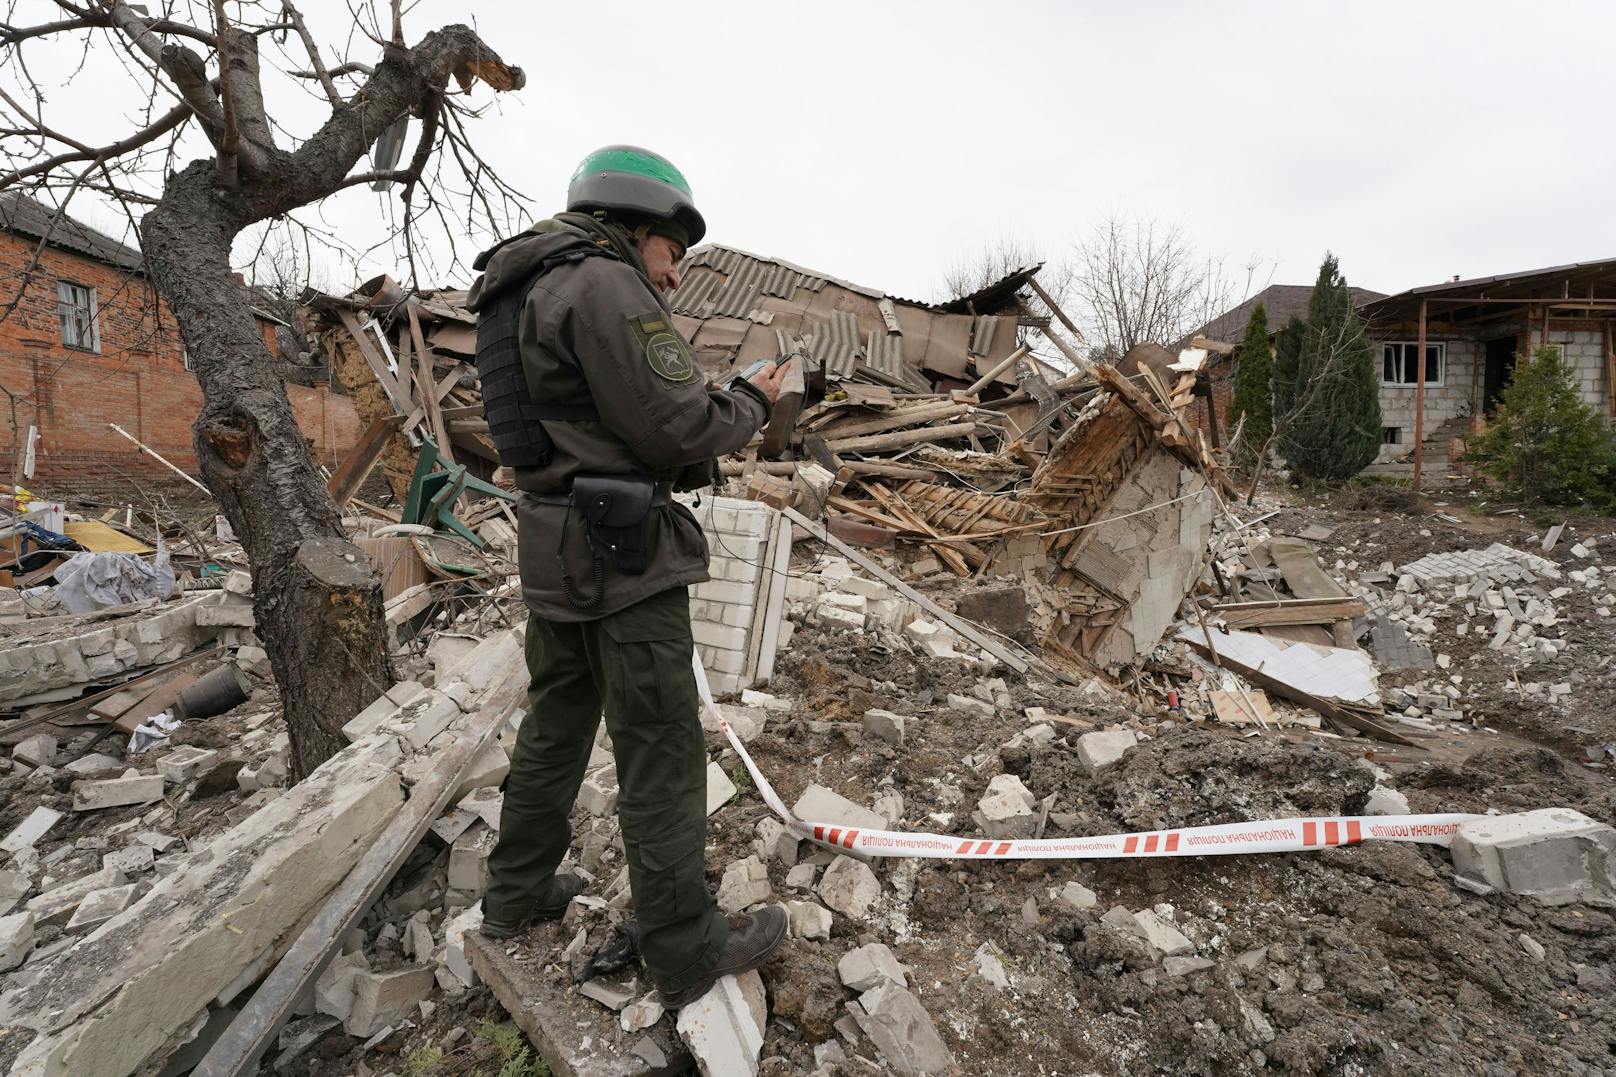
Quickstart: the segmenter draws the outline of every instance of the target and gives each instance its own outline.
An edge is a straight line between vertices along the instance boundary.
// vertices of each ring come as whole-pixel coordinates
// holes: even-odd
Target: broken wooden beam
[[[995,428],[980,422],[963,422],[938,426],[930,426],[862,437],[828,440],[827,445],[834,453],[873,452],[906,447],[912,445],[994,432]]]
[[[1001,644],[989,637],[977,627],[940,607],[934,601],[896,577],[860,551],[828,532],[825,527],[788,507],[782,511],[792,521],[818,540],[832,547],[907,598],[928,611],[931,615],[1017,672],[1024,673],[1031,668],[1030,663],[1012,653]]]
[[[1328,625],[1340,620],[1364,616],[1367,608],[1361,598],[1311,598],[1217,604],[1209,608],[1208,613],[1223,620],[1231,628],[1252,628],[1283,625]]]

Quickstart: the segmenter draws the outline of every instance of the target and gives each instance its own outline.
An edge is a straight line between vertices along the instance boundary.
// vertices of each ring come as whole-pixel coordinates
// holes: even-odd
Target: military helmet
[[[585,157],[573,175],[568,190],[568,210],[577,212],[614,211],[678,222],[688,235],[691,247],[700,242],[705,232],[705,221],[694,204],[690,186],[680,171],[665,158],[649,150],[629,145],[612,145],[597,150]]]

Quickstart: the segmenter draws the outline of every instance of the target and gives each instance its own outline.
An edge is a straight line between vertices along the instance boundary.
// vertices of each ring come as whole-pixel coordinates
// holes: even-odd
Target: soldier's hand
[[[769,363],[746,380],[763,393],[771,405],[777,401],[789,364],[785,363],[777,364]]]

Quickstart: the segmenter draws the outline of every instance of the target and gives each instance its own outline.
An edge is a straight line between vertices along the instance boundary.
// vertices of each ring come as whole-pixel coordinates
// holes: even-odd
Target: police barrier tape
[[[1459,824],[1485,816],[1462,813],[1390,816],[1299,818],[1213,825],[1124,834],[1042,839],[988,839],[847,827],[800,820],[785,806],[714,702],[698,653],[692,660],[703,705],[728,738],[768,807],[799,837],[829,848],[871,856],[952,859],[1068,859],[1197,856],[1307,851],[1374,840],[1421,843],[1449,847]]]

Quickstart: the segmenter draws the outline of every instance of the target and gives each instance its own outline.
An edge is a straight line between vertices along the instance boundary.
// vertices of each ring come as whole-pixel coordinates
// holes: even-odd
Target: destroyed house
[[[172,313],[150,285],[139,250],[15,191],[0,196],[0,385],[16,401],[15,424],[0,420],[0,465],[9,473],[19,452],[25,478],[61,484],[171,474],[112,427],[113,423],[182,469],[197,470],[190,426],[201,408],[201,392]],[[287,386],[299,426],[313,442],[319,461],[332,466],[354,439],[355,419],[347,401],[322,387]],[[273,352],[278,318],[254,308],[266,344]]]
[[[1602,416],[1616,416],[1616,341],[1616,260],[1602,260],[1417,287],[1360,305],[1360,312],[1377,344],[1381,366],[1383,442],[1382,460],[1406,459],[1419,439],[1424,439],[1423,458],[1433,466],[1444,466],[1450,441],[1460,437],[1496,408],[1518,358],[1546,346],[1561,350],[1574,372],[1580,397]],[[1425,343],[1423,365],[1418,361],[1421,340]],[[1423,397],[1423,415],[1416,409]]]
[[[908,299],[728,247],[707,244],[686,256],[680,287],[668,297],[677,327],[692,344],[710,376],[781,355],[805,354],[834,378],[854,378],[916,392],[962,388],[1012,354],[1018,346],[1018,328],[1029,321],[1016,293],[1040,267],[1021,269],[972,295],[935,305]],[[1018,381],[1015,367],[1002,371],[995,380],[1012,388]]]

